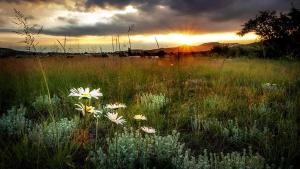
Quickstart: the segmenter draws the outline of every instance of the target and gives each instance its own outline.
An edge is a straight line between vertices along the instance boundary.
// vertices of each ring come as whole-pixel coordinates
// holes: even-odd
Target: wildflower
[[[113,109],[126,108],[126,105],[121,103],[116,103],[114,104],[108,104],[104,107],[108,109]]]
[[[118,118],[118,113],[112,113],[108,112],[106,116],[108,119],[117,124],[120,124],[121,125],[125,123],[126,121],[127,120],[123,119],[123,116],[119,116]]]
[[[95,107],[91,106],[84,105],[81,103],[77,104],[74,105],[77,106],[76,110],[78,110],[82,112],[83,116],[84,116],[86,112],[94,114],[99,113],[101,113],[101,111],[95,109]]]
[[[85,89],[81,87],[77,89],[75,88],[70,89],[71,94],[70,92],[69,96],[72,96],[79,97],[79,99],[84,98],[89,99],[93,98],[97,99],[102,96],[104,95],[100,92],[100,88],[96,89],[93,89],[91,92],[89,88],[85,88]]]
[[[140,128],[146,133],[150,134],[154,134],[156,131],[154,128],[150,127],[145,127],[145,126]]]
[[[145,116],[141,115],[135,115],[134,118],[136,120],[147,120],[147,118]]]
[[[273,83],[264,83],[263,85],[262,83],[262,88],[265,89],[270,90],[274,90],[278,89],[278,88],[277,84]]]

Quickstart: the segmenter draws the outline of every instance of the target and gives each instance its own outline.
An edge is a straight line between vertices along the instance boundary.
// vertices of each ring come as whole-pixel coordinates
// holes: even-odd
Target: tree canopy
[[[279,13],[279,14],[275,11],[262,11],[254,18],[247,21],[243,26],[242,30],[237,34],[242,36],[248,33],[253,32],[260,36],[262,42],[267,46],[277,50],[277,53],[283,55],[291,55],[294,57],[299,57],[300,39],[300,10],[292,7],[288,13]]]

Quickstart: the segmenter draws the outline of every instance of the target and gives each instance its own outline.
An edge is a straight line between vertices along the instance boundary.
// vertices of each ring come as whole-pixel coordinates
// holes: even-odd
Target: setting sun
[[[229,32],[231,33],[223,33],[203,34],[191,34],[171,33],[167,34],[151,35],[139,35],[133,36],[133,39],[137,41],[141,41],[150,43],[150,42],[154,43],[155,37],[159,42],[164,43],[168,43],[178,45],[196,45],[208,42],[242,42],[247,43],[257,41],[258,37],[255,33],[250,33],[243,37],[239,36],[234,32]]]
[[[197,40],[195,37],[195,35],[191,35],[179,34],[169,34],[167,35],[161,35],[157,36],[158,38],[163,40],[164,41],[168,41],[174,43],[189,45],[195,44]]]

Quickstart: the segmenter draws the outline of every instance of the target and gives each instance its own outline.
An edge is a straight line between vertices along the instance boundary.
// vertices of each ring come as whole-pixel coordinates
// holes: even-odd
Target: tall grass
[[[253,151],[258,152],[270,165],[288,167],[292,165],[297,166],[297,160],[300,156],[299,130],[300,84],[300,63],[280,60],[199,58],[188,57],[177,62],[169,58],[163,59],[149,59],[76,57],[71,59],[65,58],[40,58],[40,63],[43,67],[43,74],[40,69],[39,64],[35,59],[26,58],[22,59],[9,58],[0,60],[0,114],[4,113],[13,106],[22,104],[28,108],[26,118],[40,124],[39,126],[46,126],[52,122],[47,111],[53,111],[56,122],[63,118],[73,119],[78,113],[74,109],[74,99],[67,97],[70,88],[77,87],[82,87],[100,88],[104,95],[96,104],[102,103],[123,102],[129,107],[123,112],[124,118],[128,119],[127,126],[135,126],[136,122],[131,118],[136,114],[146,114],[148,118],[148,123],[156,127],[160,135],[169,135],[174,129],[181,133],[181,138],[187,148],[191,148],[191,154],[201,155],[204,150],[217,153],[222,152],[229,153],[238,151],[242,153],[244,149],[251,147]],[[59,168],[88,165],[83,161],[88,157],[88,153],[94,145],[89,143],[95,136],[94,130],[95,123],[91,121],[89,127],[84,129],[79,128],[69,140],[71,146],[62,145],[60,149],[50,150],[46,147],[38,149],[41,154],[46,148],[48,156],[32,153],[40,159],[39,166],[44,160]],[[11,156],[18,154],[22,156],[27,151],[34,151],[35,145],[27,146],[30,142],[30,138],[25,138],[9,144],[10,148],[6,148],[0,156],[3,161],[5,152],[10,151]],[[99,138],[99,144],[108,144],[104,138],[108,137],[111,125],[104,121],[100,120],[97,132]],[[52,98],[47,101],[40,101],[46,95],[57,96],[55,104],[51,104]],[[276,88],[270,89],[263,86],[267,83],[276,84]],[[150,98],[157,98],[163,102],[154,103]],[[54,153],[56,159],[50,158]],[[45,86],[45,76],[47,81],[47,86]],[[1,143],[1,148],[7,146]],[[35,165],[28,162],[28,166]],[[0,165],[6,167],[11,165]],[[58,159],[62,159],[62,164]]]

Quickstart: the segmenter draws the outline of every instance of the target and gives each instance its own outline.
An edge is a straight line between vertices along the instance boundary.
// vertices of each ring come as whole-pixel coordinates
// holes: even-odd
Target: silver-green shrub
[[[228,141],[236,144],[249,141],[261,141],[263,140],[265,135],[270,132],[266,126],[263,130],[258,129],[255,121],[252,126],[248,127],[241,127],[236,119],[234,120],[228,120],[224,122],[218,120],[214,118],[208,119],[204,119],[204,120],[196,116],[195,116],[191,123],[192,123],[192,127],[193,131],[199,132],[200,131],[210,132],[216,135],[223,137]]]
[[[143,111],[156,113],[159,112],[166,106],[167,102],[167,98],[164,94],[160,94],[156,95],[151,93],[144,93],[146,94],[142,94],[140,98],[140,105]]]
[[[44,143],[44,144],[52,147],[59,144],[67,144],[75,130],[78,126],[79,122],[78,119],[76,119],[68,120],[67,118],[63,118],[58,121],[51,122],[49,123],[39,124],[35,126],[31,133],[29,138],[36,142]]]
[[[15,107],[13,107],[9,110],[8,110],[6,114],[3,115],[0,119],[0,135],[5,136],[9,136],[18,137],[29,132],[32,126],[32,121],[26,118],[25,116],[26,112],[26,108],[21,105],[19,108]]]
[[[261,169],[265,167],[265,162],[263,158],[258,155],[253,155],[250,151],[250,153],[243,152],[242,154],[237,152],[230,153],[225,155],[223,154],[214,154],[205,152],[197,157],[192,156],[189,150],[185,150],[184,144],[179,142],[179,135],[176,131],[169,135],[165,136],[151,135],[146,135],[144,136],[138,132],[126,131],[124,133],[116,134],[114,138],[108,141],[107,146],[102,146],[95,152],[90,153],[91,161],[97,169],[135,168],[166,168],[189,169],[222,169],[226,168],[257,169]]]
[[[54,110],[58,107],[60,102],[60,98],[55,95],[54,95],[50,100],[48,95],[43,95],[45,96],[40,96],[36,97],[34,103],[33,101],[32,105],[35,111],[40,112],[47,112],[52,109]]]
[[[140,132],[129,131],[125,130],[124,133],[121,133],[115,136],[112,140],[108,140],[108,146],[107,150],[100,147],[96,152],[91,152],[91,160],[98,169],[108,168],[147,168],[160,167],[154,164],[160,164],[167,163],[172,166],[171,159],[177,155],[178,150],[183,149],[183,144],[178,142],[179,134],[175,132],[171,135],[165,136],[151,135],[147,135],[143,136]]]
[[[208,153],[205,149],[204,152],[197,157],[192,156],[189,151],[185,151],[185,153],[177,156],[175,156],[177,157],[172,159],[173,165],[174,163],[174,168],[179,169],[261,169],[268,168],[268,165],[266,165],[265,161],[261,156],[252,154],[251,150],[248,154],[245,150],[243,153],[235,152],[225,154],[221,153],[217,154],[218,153]]]

